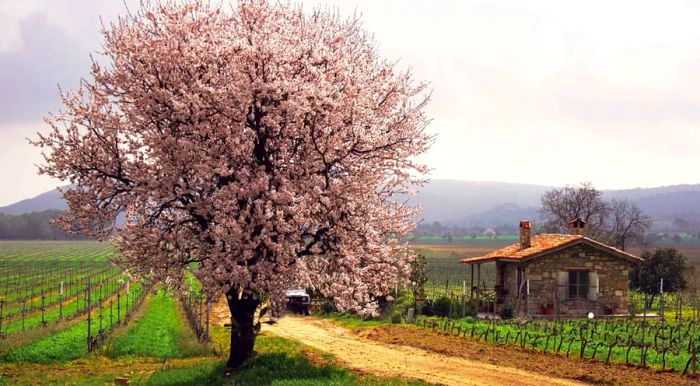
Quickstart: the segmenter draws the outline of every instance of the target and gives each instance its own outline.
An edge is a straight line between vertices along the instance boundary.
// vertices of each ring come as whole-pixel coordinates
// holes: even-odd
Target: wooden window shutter
[[[597,289],[598,276],[597,272],[592,271],[590,272],[589,273],[589,281],[588,296],[588,300],[593,301],[597,301],[598,293],[597,294],[598,287]]]
[[[559,300],[566,300],[568,297],[568,288],[569,290],[568,282],[569,280],[567,271],[557,271],[557,286],[558,296]]]

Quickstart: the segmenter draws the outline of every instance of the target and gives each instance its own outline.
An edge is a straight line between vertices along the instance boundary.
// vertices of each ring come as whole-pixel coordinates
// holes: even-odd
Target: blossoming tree
[[[339,309],[374,314],[377,296],[386,294],[408,270],[412,256],[400,237],[412,229],[416,209],[391,196],[408,193],[423,177],[427,169],[415,159],[431,145],[432,137],[425,133],[425,87],[378,56],[374,43],[355,17],[346,20],[319,8],[307,15],[297,6],[260,0],[246,0],[229,10],[210,5],[207,1],[146,3],[137,11],[104,28],[104,52],[93,62],[90,80],[83,80],[79,89],[62,95],[65,111],[46,118],[52,129],[32,142],[43,149],[45,160],[40,172],[72,183],[63,193],[70,209],[58,221],[65,229],[103,239],[112,237],[121,253],[120,263],[132,271],[177,286],[183,282],[183,271],[192,267],[208,294],[225,293],[233,320],[229,368],[237,368],[254,352],[254,312],[264,298],[281,305],[286,288],[309,287],[333,299]],[[122,214],[126,221],[115,221]]]

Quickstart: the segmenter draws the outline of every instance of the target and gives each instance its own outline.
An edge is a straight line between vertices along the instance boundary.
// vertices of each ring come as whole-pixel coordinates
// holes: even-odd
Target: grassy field
[[[446,284],[453,288],[461,288],[465,280],[468,287],[471,277],[470,265],[465,264],[459,264],[460,259],[483,255],[511,243],[510,241],[500,240],[480,240],[470,243],[440,244],[414,244],[413,249],[427,257],[428,291],[434,288],[444,288]],[[495,283],[495,266],[492,262],[481,265],[482,286],[485,280],[487,287],[492,287]],[[476,267],[473,280],[477,280]]]

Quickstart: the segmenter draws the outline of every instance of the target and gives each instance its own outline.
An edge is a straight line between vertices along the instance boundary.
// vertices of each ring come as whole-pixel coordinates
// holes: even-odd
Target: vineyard
[[[696,373],[698,369],[698,345],[700,345],[700,329],[696,321],[677,323],[656,320],[624,319],[563,320],[559,321],[537,320],[480,321],[470,317],[455,320],[421,317],[415,321],[421,327],[444,331],[452,334],[456,337],[469,337],[495,344],[509,344],[540,351],[554,353],[569,357],[573,356],[583,359],[594,359],[608,363],[612,361],[644,367],[649,366],[663,370],[671,368],[683,373]]]
[[[232,380],[223,376],[230,339],[230,329],[210,323],[212,303],[202,293],[200,284],[189,271],[184,291],[177,293],[162,286],[129,278],[121,268],[113,265],[110,259],[116,252],[112,244],[96,242],[0,242],[0,384],[76,384],[99,385],[119,383],[159,385],[186,384],[234,384],[250,385],[269,384],[281,381],[328,383],[347,385],[385,383],[370,376],[358,376],[346,369],[327,363],[312,362],[307,356],[307,349],[299,343],[264,335],[257,337],[256,350],[261,354],[253,360],[249,369],[245,369]],[[395,385],[420,384],[397,379],[388,382]]]
[[[86,355],[106,339],[110,331],[125,322],[143,300],[147,291],[141,283],[130,283],[120,268],[113,266],[108,258],[115,252],[111,244],[92,242],[71,243],[65,242],[33,242],[29,243],[3,242],[0,247],[0,334],[3,344],[0,354],[0,359],[7,362],[24,362],[47,363],[75,359]]]
[[[163,287],[131,279],[109,260],[116,252],[111,244],[94,242],[0,242],[0,384],[9,379],[45,379],[45,383],[65,383],[79,376],[69,370],[79,366],[102,366],[99,373],[90,373],[98,384],[110,383],[124,375],[136,384],[170,384],[187,378],[193,383],[227,384],[221,374],[227,351],[230,329],[211,323],[213,299],[207,299],[192,272],[186,272],[184,290],[176,293]],[[445,317],[418,315],[412,323],[422,331],[438,331],[449,339],[486,342],[491,345],[513,347],[588,361],[628,364],[691,375],[698,372],[697,354],[700,343],[700,308],[696,297],[671,295],[656,299],[648,304],[637,294],[631,300],[633,309],[650,317],[565,320],[482,320],[465,315],[468,296],[457,276],[452,279],[438,276],[443,282],[429,281],[425,292],[433,300],[449,298]],[[279,338],[262,335],[259,339],[262,355],[255,359],[250,372],[244,372],[238,379],[243,384],[270,383],[278,373],[291,378],[305,376],[292,369],[298,368],[314,374],[325,381],[327,375],[343,380],[340,384],[355,384],[361,381],[344,369],[329,365],[315,366],[305,356],[308,351],[302,345]],[[47,375],[26,373],[27,363],[58,371],[67,371],[70,375]],[[438,250],[428,259],[433,268],[447,266],[448,257],[440,258]],[[156,368],[154,363],[171,363]],[[398,379],[395,384],[406,384]],[[81,383],[90,383],[86,377]]]

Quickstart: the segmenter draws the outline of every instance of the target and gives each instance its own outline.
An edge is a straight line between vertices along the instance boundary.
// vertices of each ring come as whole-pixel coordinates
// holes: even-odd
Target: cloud
[[[35,121],[49,110],[55,110],[59,105],[58,84],[65,88],[75,88],[81,76],[85,76],[89,69],[89,51],[79,40],[71,36],[61,27],[49,21],[44,12],[36,12],[22,20],[19,26],[21,43],[17,50],[0,53],[0,124],[12,124],[20,122]]]
[[[614,188],[698,182],[696,167],[700,162],[700,92],[700,5],[692,1],[640,2],[635,0],[570,2],[551,0],[526,1],[518,0],[302,0],[307,11],[316,5],[336,7],[342,17],[358,12],[366,29],[375,36],[380,54],[391,60],[398,60],[401,68],[411,67],[417,79],[430,81],[434,94],[427,113],[434,119],[428,130],[438,134],[437,142],[424,159],[434,170],[434,177],[476,180],[494,180],[557,185],[589,180],[604,188]],[[17,173],[29,173],[35,150],[25,146],[25,138],[41,127],[40,119],[47,111],[59,108],[57,83],[66,89],[74,88],[81,76],[88,76],[89,62],[88,53],[99,48],[100,15],[107,23],[125,10],[123,1],[64,0],[28,0],[0,3],[0,13],[12,19],[0,27],[0,132],[3,146],[13,146],[13,157],[0,153],[0,164],[17,165],[20,161],[25,167],[2,167],[0,180],[17,179]],[[585,154],[586,162],[569,162],[572,152]],[[0,202],[16,196],[20,193],[0,192]],[[139,0],[125,0],[130,9],[136,9]],[[26,190],[31,188],[32,178],[23,175]],[[36,182],[36,194],[45,187]],[[23,148],[24,160],[15,146]]]

